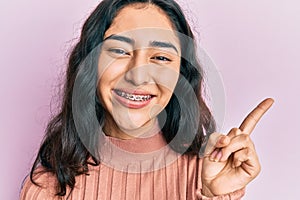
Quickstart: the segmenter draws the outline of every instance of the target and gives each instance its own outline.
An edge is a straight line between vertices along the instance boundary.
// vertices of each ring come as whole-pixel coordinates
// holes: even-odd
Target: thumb
[[[211,154],[214,150],[216,148],[220,148],[226,146],[227,146],[230,141],[228,137],[222,134],[215,132],[211,134],[209,138],[206,146],[204,155],[206,156]]]

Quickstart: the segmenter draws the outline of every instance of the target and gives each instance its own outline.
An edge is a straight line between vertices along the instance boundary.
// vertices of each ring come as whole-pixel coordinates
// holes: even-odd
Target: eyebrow
[[[111,35],[104,39],[104,41],[109,40],[117,40],[119,41],[128,43],[132,45],[134,44],[134,40],[131,39],[131,38],[119,35],[112,34],[114,35]]]
[[[111,35],[104,39],[104,41],[109,40],[117,40],[123,42],[125,42],[131,45],[134,45],[135,41],[132,39],[128,37],[114,34],[112,35]],[[178,50],[172,43],[159,41],[152,41],[149,43],[150,47],[156,47],[165,48],[169,48],[174,49],[178,54]]]
[[[151,41],[150,44],[151,47],[157,47],[166,48],[170,48],[174,49],[178,54],[178,51],[176,47],[171,43],[167,42],[155,41]]]

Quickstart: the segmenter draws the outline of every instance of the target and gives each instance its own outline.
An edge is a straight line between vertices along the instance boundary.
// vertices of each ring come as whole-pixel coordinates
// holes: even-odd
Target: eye
[[[171,61],[172,60],[164,56],[154,56],[156,57],[152,57],[151,59],[155,59],[155,60],[167,62]]]
[[[130,55],[130,53],[125,51],[125,50],[118,48],[111,48],[113,49],[109,49],[108,51],[116,54],[123,55]]]

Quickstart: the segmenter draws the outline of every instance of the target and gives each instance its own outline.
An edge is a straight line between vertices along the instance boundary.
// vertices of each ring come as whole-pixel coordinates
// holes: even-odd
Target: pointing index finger
[[[252,110],[244,120],[240,126],[239,129],[244,132],[250,134],[253,130],[258,122],[264,114],[272,105],[274,101],[272,98],[268,98],[264,100],[253,110]]]

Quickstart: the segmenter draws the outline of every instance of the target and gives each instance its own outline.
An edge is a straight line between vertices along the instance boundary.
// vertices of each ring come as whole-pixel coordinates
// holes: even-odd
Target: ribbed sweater
[[[37,186],[32,183],[28,176],[25,180],[20,195],[20,200],[56,200],[60,199],[77,200],[194,200],[198,199],[225,200],[239,200],[244,194],[244,189],[211,198],[207,198],[201,194],[201,179],[202,159],[196,155],[192,155],[175,153],[166,143],[162,135],[159,133],[146,138],[139,138],[124,140],[106,136],[102,138],[102,147],[100,151],[101,159],[100,165],[96,166],[89,165],[89,170],[88,175],[83,174],[76,177],[76,182],[74,190],[70,193],[70,189],[66,190],[69,196],[61,197],[56,196],[56,187],[57,181],[53,174],[49,173],[45,173],[36,175],[35,179],[42,187]],[[36,170],[41,170],[41,166]]]

